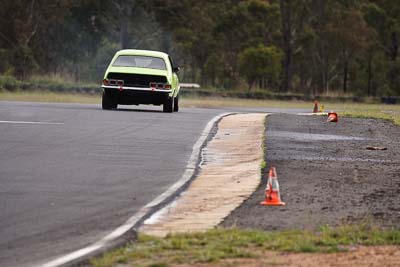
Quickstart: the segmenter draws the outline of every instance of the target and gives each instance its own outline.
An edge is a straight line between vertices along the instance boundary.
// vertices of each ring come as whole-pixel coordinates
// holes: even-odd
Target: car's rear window
[[[157,69],[166,70],[166,66],[164,60],[161,58],[146,56],[124,55],[122,55],[117,58],[113,64],[113,66],[130,67],[146,68]]]

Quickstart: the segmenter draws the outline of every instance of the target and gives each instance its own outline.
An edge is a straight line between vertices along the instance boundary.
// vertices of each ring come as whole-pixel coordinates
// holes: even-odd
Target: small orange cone
[[[280,197],[278,179],[277,181],[277,176],[275,167],[271,167],[269,171],[269,175],[265,191],[265,200],[259,204],[262,204],[260,205],[278,206],[282,206],[286,205],[285,203],[281,201]]]
[[[327,123],[328,122],[338,122],[338,117],[337,113],[333,112],[329,112],[328,115]]]
[[[314,102],[314,106],[313,113],[318,113],[318,109],[319,111],[318,106],[318,101],[315,100]]]

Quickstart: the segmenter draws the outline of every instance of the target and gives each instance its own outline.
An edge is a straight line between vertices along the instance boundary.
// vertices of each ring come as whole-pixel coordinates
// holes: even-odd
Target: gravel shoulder
[[[347,223],[357,223],[365,221],[384,228],[400,228],[400,127],[386,121],[371,119],[340,118],[338,123],[326,123],[326,117],[318,116],[299,116],[283,114],[274,114],[267,117],[266,138],[266,152],[265,159],[268,166],[262,175],[262,182],[256,191],[220,224],[225,227],[253,228],[267,230],[304,229],[315,229],[324,225],[336,226]],[[267,174],[269,166],[276,166],[282,199],[288,204],[283,207],[270,207],[260,206],[259,202],[263,200]],[[366,150],[370,145],[388,148],[382,151]]]

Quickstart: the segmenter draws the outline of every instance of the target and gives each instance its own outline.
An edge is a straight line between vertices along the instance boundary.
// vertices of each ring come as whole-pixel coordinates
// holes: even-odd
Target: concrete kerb
[[[154,213],[175,199],[190,183],[196,176],[201,159],[200,154],[203,148],[207,145],[208,141],[212,139],[216,132],[218,123],[222,118],[234,114],[238,114],[235,112],[228,112],[217,115],[206,125],[199,138],[193,146],[192,152],[184,173],[180,179],[162,194],[146,205],[130,218],[122,225],[100,240],[88,246],[46,262],[36,266],[48,267],[71,266],[81,266],[92,257],[99,255],[110,249],[116,248],[122,246],[127,243],[135,240],[137,236],[137,228],[148,218]]]
[[[248,115],[240,114],[223,118],[218,125],[218,131],[213,139],[207,144],[207,148],[202,150],[202,160],[207,163],[202,166],[196,177],[185,192],[178,197],[172,202],[146,220],[139,230],[143,233],[162,237],[170,233],[175,233],[204,231],[212,228],[219,224],[228,214],[242,203],[243,199],[251,195],[260,183],[260,170],[264,153],[263,141],[265,134],[266,113],[252,113]],[[235,168],[231,169],[233,163]]]

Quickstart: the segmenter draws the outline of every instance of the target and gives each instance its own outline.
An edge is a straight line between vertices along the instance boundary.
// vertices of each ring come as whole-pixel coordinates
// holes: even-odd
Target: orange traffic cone
[[[277,181],[277,176],[275,167],[271,167],[269,171],[269,175],[265,191],[265,200],[259,204],[263,205],[278,206],[283,206],[286,204],[285,203],[281,201],[280,197],[278,179]]]
[[[333,112],[329,112],[328,115],[327,123],[328,122],[338,122],[338,117],[337,113]]]
[[[315,100],[314,102],[314,106],[313,113],[318,113],[318,109],[319,111],[318,106],[318,101]]]

